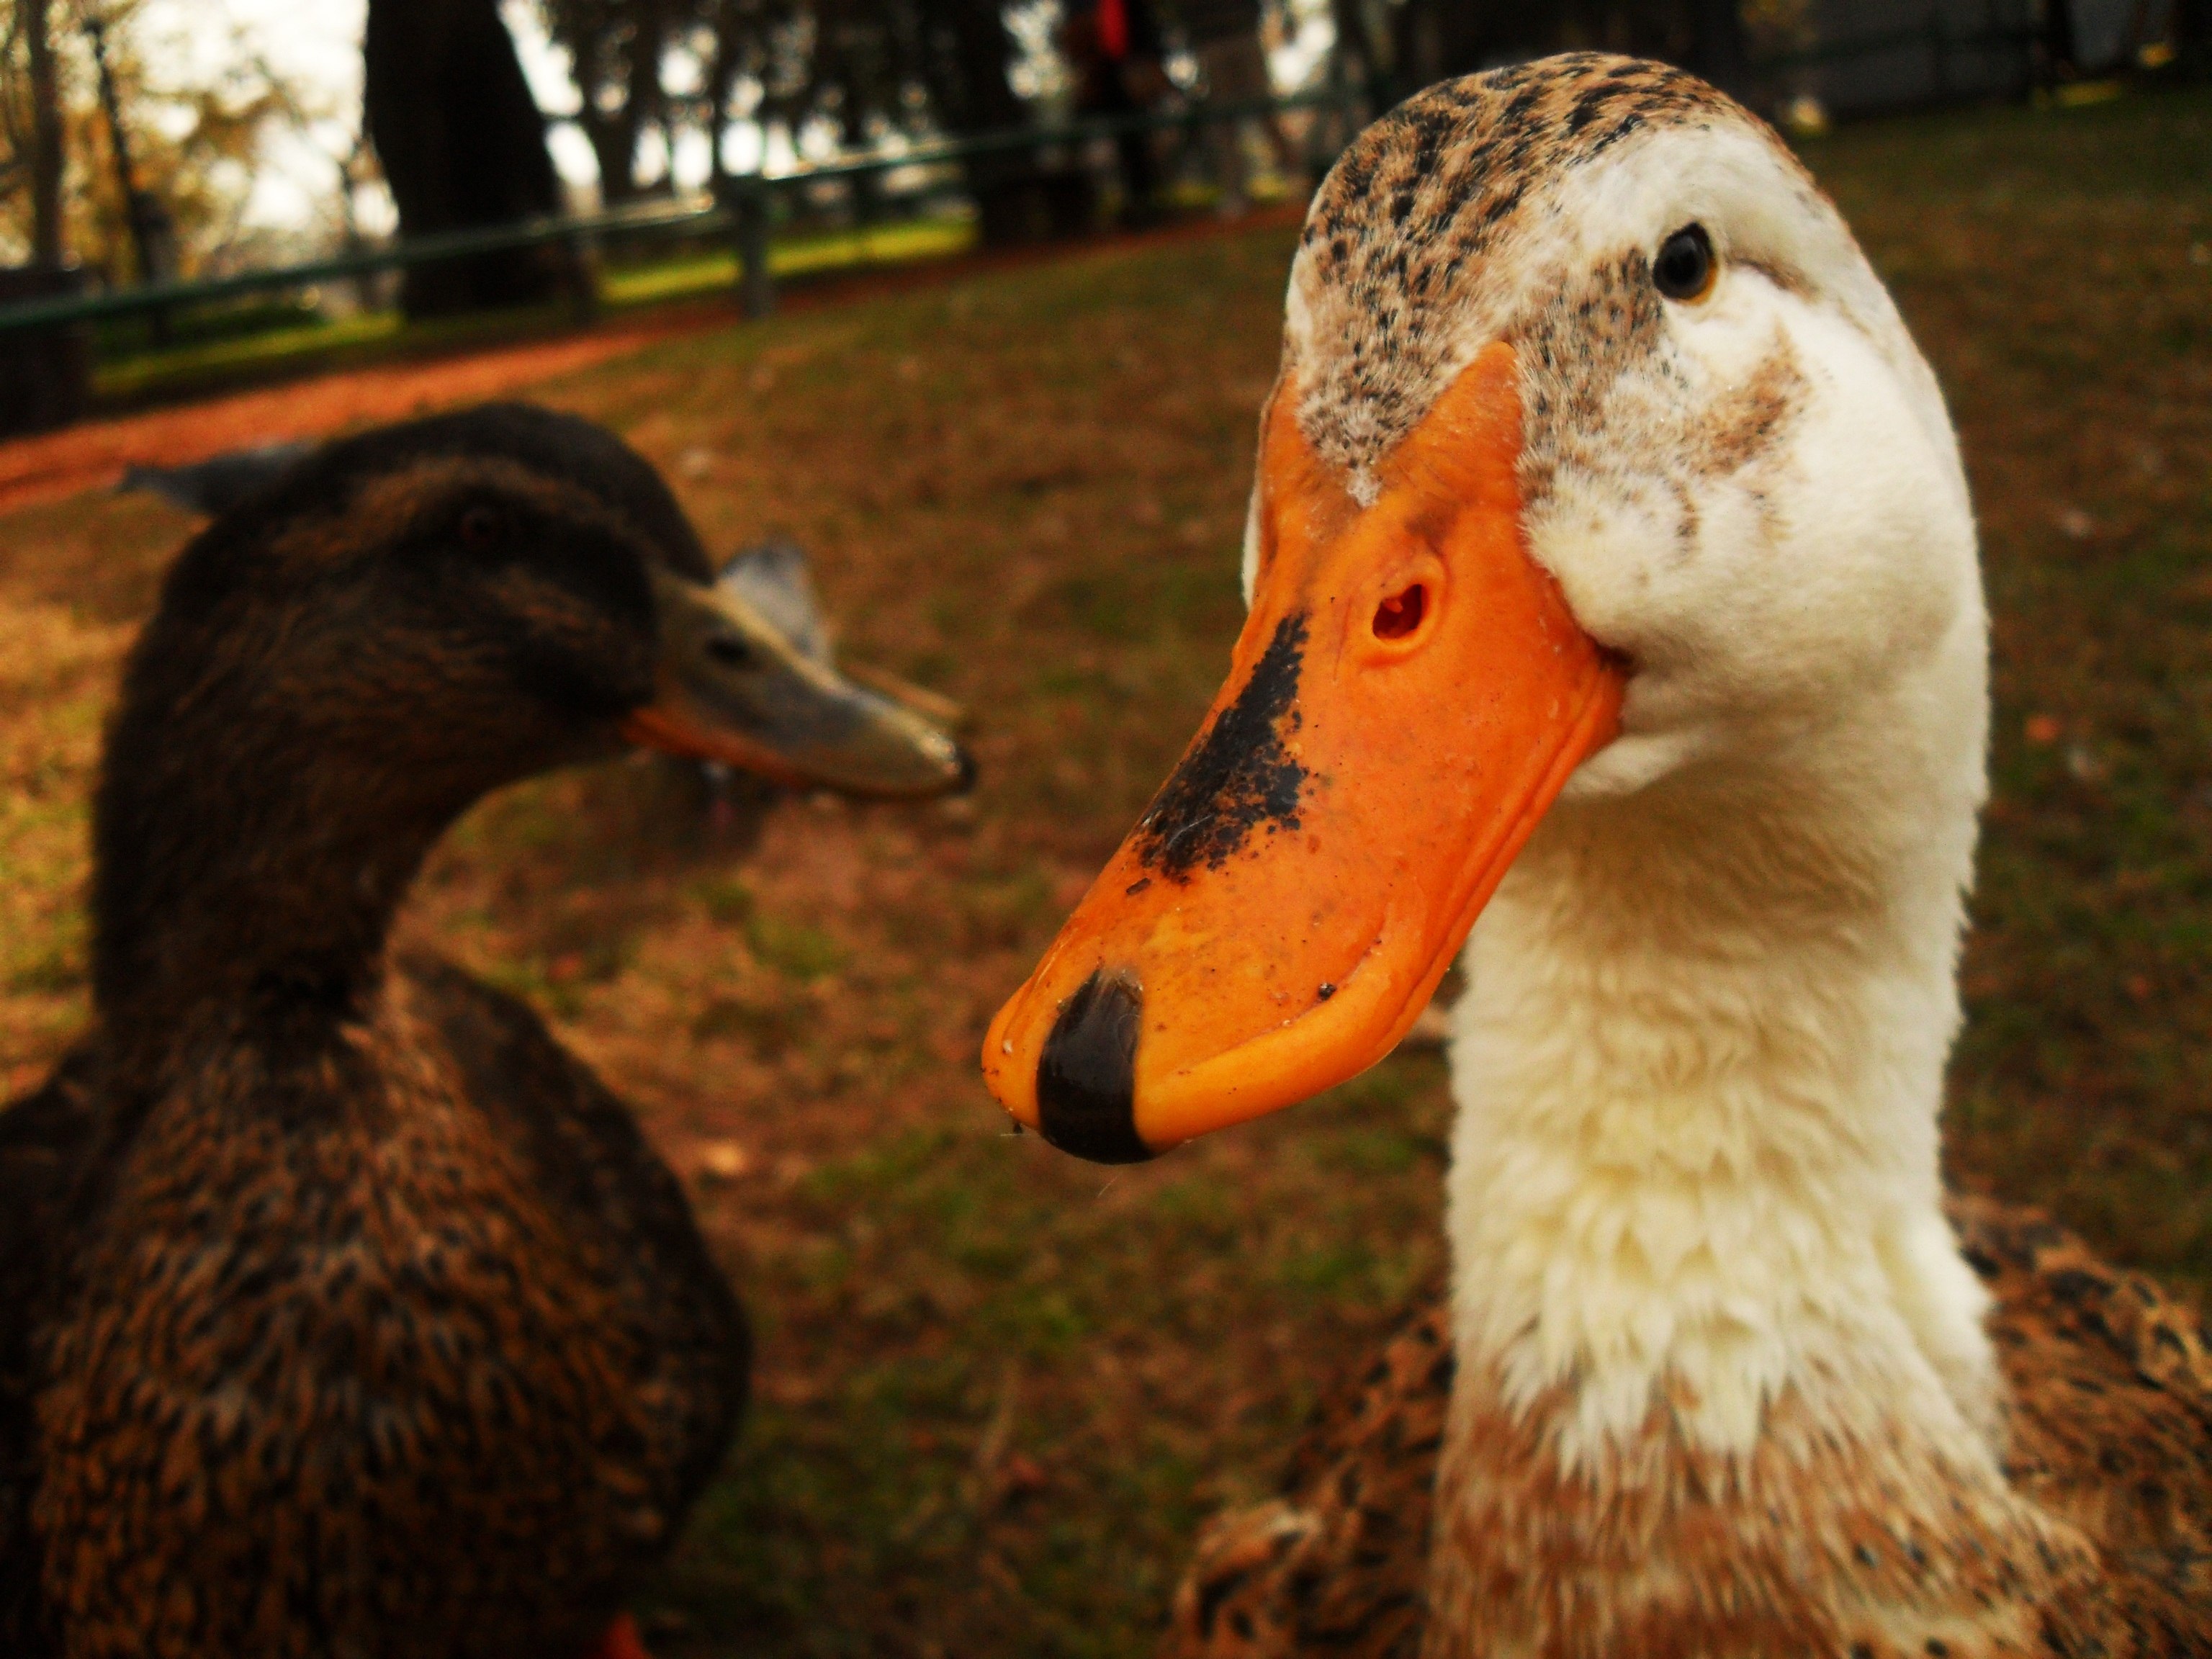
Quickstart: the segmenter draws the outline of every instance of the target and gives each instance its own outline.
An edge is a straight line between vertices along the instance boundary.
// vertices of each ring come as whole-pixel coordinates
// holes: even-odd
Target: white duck
[[[1289,1500],[1217,1527],[1177,1608],[1177,1651],[1509,1655],[1970,1655],[2212,1651],[2204,1547],[2212,1499],[2212,1380],[2194,1324],[2143,1282],[2115,1280],[2050,1231],[1973,1217],[1974,1266],[1944,1212],[1936,1131],[1987,733],[1986,626],[1968,494],[1940,390],[1841,218],[1771,131],[1699,81],[1654,64],[1578,54],[1431,88],[1364,133],[1322,186],[1297,255],[1245,551],[1250,615],[1224,696],[1184,762],[986,1041],[986,1075],[1006,1108],[1071,1152],[1126,1160],[1303,1098],[1386,1054],[1465,941],[1470,988],[1455,1012],[1449,1367],[1418,1325],[1302,1455]]]

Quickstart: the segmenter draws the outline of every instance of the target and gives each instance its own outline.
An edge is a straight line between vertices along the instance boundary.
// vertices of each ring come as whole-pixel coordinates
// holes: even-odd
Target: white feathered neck
[[[1768,1403],[1789,1388],[1848,1420],[1903,1409],[1946,1441],[1990,1427],[1996,1380],[1980,1322],[1984,1299],[1940,1211],[1937,1124],[1945,1060],[1959,1019],[1954,968],[1983,781],[1982,617],[1975,606],[1917,672],[1836,710],[1832,722],[1680,769],[1635,793],[1561,804],[1523,854],[1469,942],[1470,990],[1455,1013],[1454,1086],[1460,1108],[1449,1192],[1462,1365],[1492,1360],[1517,1401],[1571,1383],[1577,1411],[1557,1429],[1571,1464],[1634,1434],[1664,1399],[1696,1446],[1747,1450]]]

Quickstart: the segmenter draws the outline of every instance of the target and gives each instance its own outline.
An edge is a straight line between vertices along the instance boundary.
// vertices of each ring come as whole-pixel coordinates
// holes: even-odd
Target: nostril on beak
[[[1418,629],[1425,617],[1426,605],[1425,589],[1422,584],[1414,583],[1399,593],[1384,599],[1378,607],[1373,620],[1373,630],[1377,638],[1391,640],[1407,637]]]
[[[708,639],[703,648],[708,658],[724,667],[740,668],[750,665],[755,659],[752,648],[746,641],[733,635],[717,635]]]
[[[1044,1045],[1038,1066],[1036,1093],[1040,1131],[1047,1141],[1063,1151],[1099,1164],[1127,1164],[1147,1160],[1154,1155],[1135,1130],[1133,1121],[1133,1063],[1142,1012],[1142,990],[1132,975],[1095,970],[1060,1012]]]
[[[977,765],[971,752],[963,745],[955,744],[956,781],[951,792],[954,795],[964,796],[973,792],[976,784],[978,774]]]

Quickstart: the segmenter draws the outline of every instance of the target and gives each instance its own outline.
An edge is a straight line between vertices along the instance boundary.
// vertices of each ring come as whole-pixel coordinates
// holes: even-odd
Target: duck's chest
[[[1644,1431],[1604,1455],[1565,1462],[1556,1454],[1573,1394],[1564,1387],[1528,1411],[1506,1408],[1495,1377],[1475,1369],[1456,1386],[1437,1486],[1424,1659],[1503,1655],[1581,1659],[1633,1654],[1656,1659],[1768,1659],[1782,1654],[1866,1659],[1976,1659],[2068,1652],[2065,1607],[2094,1607],[2100,1567],[2082,1539],[2021,1503],[1985,1462],[1957,1456],[1903,1420],[1874,1409],[1840,1421],[1793,1392],[1771,1404],[1759,1442],[1744,1454],[1701,1451],[1674,1429],[1668,1407],[1656,1404]]]
[[[429,1060],[381,1067],[375,1091],[336,1071],[295,1115],[184,1102],[155,1109],[120,1166],[82,1246],[70,1297],[44,1334],[46,1385],[37,1404],[37,1528],[45,1543],[45,1583],[73,1653],[321,1650],[340,1632],[334,1651],[447,1651],[441,1635],[465,1632],[501,1650],[559,1651],[592,1589],[652,1551],[672,1522],[674,1469],[648,1406],[651,1335],[618,1295],[605,1247],[520,1149]]]

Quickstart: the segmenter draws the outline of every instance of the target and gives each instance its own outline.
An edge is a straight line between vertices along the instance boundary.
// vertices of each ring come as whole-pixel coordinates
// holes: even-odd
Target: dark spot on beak
[[[978,769],[972,754],[964,745],[956,745],[956,781],[950,793],[955,795],[963,796],[972,793],[976,785]]]
[[[1142,1011],[1142,989],[1129,974],[1095,971],[1062,1008],[1043,1047],[1036,1073],[1039,1127],[1043,1138],[1056,1148],[1096,1163],[1126,1164],[1146,1161],[1154,1155],[1135,1131],[1133,1121],[1133,1066]]]
[[[1322,1001],[1328,1001],[1336,994],[1337,987],[1332,982],[1322,982],[1317,988],[1317,999]]]
[[[1296,706],[1308,617],[1301,611],[1279,623],[1245,686],[1193,745],[1139,821],[1135,838],[1140,862],[1177,881],[1186,881],[1197,865],[1219,869],[1255,830],[1297,829],[1299,799],[1309,773],[1284,747],[1284,735],[1297,730],[1300,720]]]

